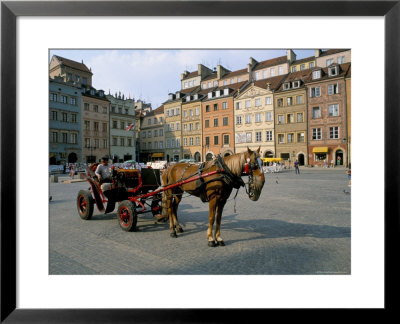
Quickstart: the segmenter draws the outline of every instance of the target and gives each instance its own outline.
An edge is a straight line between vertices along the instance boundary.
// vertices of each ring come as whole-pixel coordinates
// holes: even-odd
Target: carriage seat
[[[139,184],[139,180],[140,174],[139,170],[133,169],[116,169],[116,176],[121,185],[126,187],[127,188],[134,188],[138,186]]]

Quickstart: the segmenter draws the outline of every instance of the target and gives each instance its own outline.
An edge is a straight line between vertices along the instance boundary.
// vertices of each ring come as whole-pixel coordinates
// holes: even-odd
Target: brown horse
[[[249,176],[248,193],[250,199],[254,201],[258,200],[265,181],[264,176],[259,163],[259,154],[260,148],[256,151],[251,151],[248,147],[245,152],[228,156],[222,159],[219,155],[215,160],[204,163],[200,165],[188,163],[177,163],[167,168],[162,175],[162,181],[164,186],[170,185],[198,175],[205,174],[219,169],[221,172],[200,179],[196,181],[190,182],[163,192],[163,204],[166,208],[169,220],[171,237],[177,237],[177,233],[183,232],[182,228],[178,222],[177,213],[179,204],[182,198],[183,191],[201,198],[203,202],[209,201],[209,227],[207,232],[208,246],[225,245],[220,232],[221,220],[223,209],[234,187],[237,189],[245,185],[241,177],[244,172]],[[216,223],[215,236],[212,235],[216,215]]]

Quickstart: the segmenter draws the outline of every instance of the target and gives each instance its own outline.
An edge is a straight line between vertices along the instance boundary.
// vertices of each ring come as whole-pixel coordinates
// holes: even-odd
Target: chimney
[[[189,73],[189,72],[185,70],[182,74],[181,72],[181,80],[183,80]]]
[[[321,53],[321,50],[320,49],[316,49],[315,52],[315,57],[319,57]]]
[[[267,85],[267,90],[270,90],[270,86],[271,84],[269,82],[265,85]]]
[[[293,51],[292,49],[288,49],[287,52],[287,60],[291,63],[295,61],[296,59],[296,55]]]
[[[251,67],[253,67],[259,62],[254,59],[255,58],[250,57],[249,60],[249,65],[250,63]]]

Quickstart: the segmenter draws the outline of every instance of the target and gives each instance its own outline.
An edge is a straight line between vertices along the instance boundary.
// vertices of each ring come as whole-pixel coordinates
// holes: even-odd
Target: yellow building
[[[273,91],[280,87],[281,81],[287,76],[279,76],[272,78],[256,81],[251,83],[237,95],[234,101],[235,138],[235,152],[239,153],[244,151],[248,148],[255,150],[261,147],[261,153],[262,157],[275,157],[274,126],[274,108]]]
[[[316,60],[315,56],[311,56],[313,57],[309,57],[294,61],[290,66],[290,72],[296,72],[308,69],[313,68],[316,66]]]
[[[205,96],[198,92],[197,89],[195,91],[186,95],[182,104],[182,135],[183,157],[185,159],[194,159],[199,162],[202,161],[202,118],[201,99]]]

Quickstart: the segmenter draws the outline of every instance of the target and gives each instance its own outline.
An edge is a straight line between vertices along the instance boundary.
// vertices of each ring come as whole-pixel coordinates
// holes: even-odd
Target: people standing
[[[299,163],[297,159],[296,159],[294,163],[295,171],[296,174],[300,174],[299,167]]]

